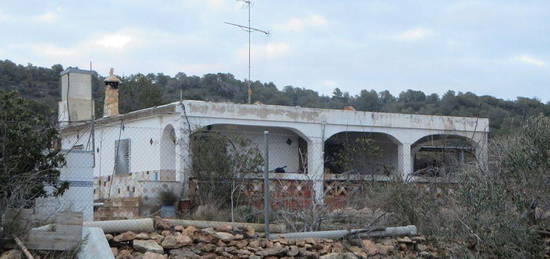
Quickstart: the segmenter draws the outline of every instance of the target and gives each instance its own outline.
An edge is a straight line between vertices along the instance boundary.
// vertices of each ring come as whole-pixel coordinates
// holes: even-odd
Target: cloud
[[[321,86],[322,85],[326,87],[335,87],[339,84],[335,81],[331,80],[325,80],[321,82]]]
[[[284,42],[278,42],[274,43],[270,43],[261,45],[251,45],[251,54],[252,58],[256,60],[267,59],[276,59],[282,57],[286,55],[290,52],[291,48],[289,44]],[[237,51],[237,55],[240,59],[244,60],[248,60],[248,45],[245,46]]]
[[[285,23],[273,25],[275,29],[283,31],[296,32],[300,32],[308,28],[313,27],[317,27],[326,25],[328,23],[325,17],[317,14],[310,14],[309,16],[302,18],[292,18],[285,22]]]
[[[516,61],[523,63],[540,67],[545,67],[546,65],[546,63],[544,61],[534,57],[526,55],[522,55],[514,58],[512,58]]]
[[[425,28],[420,27],[416,27],[418,28],[411,29],[398,34],[394,38],[401,41],[416,41],[421,40],[432,35],[434,33],[430,30]]]
[[[181,71],[189,75],[201,75],[209,73],[214,73],[217,71],[222,71],[225,67],[221,64],[188,64],[181,66],[179,71]]]
[[[104,48],[109,49],[121,49],[127,47],[131,42],[132,44],[133,39],[131,36],[120,33],[109,33],[102,36],[101,36],[99,40],[95,41],[96,44]]]
[[[0,22],[4,22],[11,21],[13,20],[13,16],[10,15],[6,13],[1,10],[0,11]]]
[[[58,18],[58,13],[53,11],[49,11],[44,13],[33,17],[33,20],[37,22],[42,22],[51,23],[55,22]]]

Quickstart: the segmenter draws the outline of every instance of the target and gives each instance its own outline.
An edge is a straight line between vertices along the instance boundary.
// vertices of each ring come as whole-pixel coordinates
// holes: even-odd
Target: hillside
[[[269,104],[323,108],[341,108],[350,104],[358,110],[458,116],[478,116],[490,118],[492,134],[500,134],[508,132],[518,126],[518,122],[531,115],[539,114],[550,115],[550,103],[545,104],[536,99],[519,97],[514,100],[505,100],[489,96],[478,96],[469,92],[465,93],[450,91],[441,96],[434,94],[426,94],[421,91],[409,90],[401,92],[398,96],[394,96],[388,91],[361,90],[360,94],[354,95],[335,89],[332,96],[324,96],[312,90],[291,86],[283,86],[281,91],[275,84],[256,81],[253,84],[253,101]],[[246,82],[235,78],[232,74],[225,73],[207,74],[201,77],[179,73],[174,76],[159,74],[137,74],[122,78],[122,86],[120,90],[121,113],[179,100],[181,90],[184,99],[216,101],[228,101],[238,103],[246,103]],[[29,64],[25,66],[16,64],[8,60],[0,61],[0,90],[16,90],[24,97],[35,101],[49,108],[53,116],[60,98],[59,89],[59,74],[64,68],[60,65],[55,65],[50,68],[39,67]],[[93,86],[93,94],[96,101],[96,115],[101,115],[103,96],[102,78],[94,75]]]

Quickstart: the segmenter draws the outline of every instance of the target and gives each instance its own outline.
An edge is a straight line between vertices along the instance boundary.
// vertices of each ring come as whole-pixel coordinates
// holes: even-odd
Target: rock
[[[150,239],[151,239],[157,242],[157,243],[161,243],[163,240],[164,238],[165,237],[155,232],[149,235]]]
[[[366,251],[368,255],[374,255],[378,254],[379,250],[377,245],[372,241],[367,239],[363,240],[362,241],[363,246],[366,250],[368,251]]]
[[[216,231],[211,227],[210,228],[206,228],[200,230],[202,231],[200,232],[212,235],[215,235]]]
[[[299,253],[300,252],[298,247],[293,245],[291,245],[287,253],[288,256],[293,257],[297,256]]]
[[[133,257],[132,252],[129,250],[125,250],[127,249],[123,250],[122,250],[118,252],[118,254],[116,258],[119,259],[132,259]]]
[[[111,251],[114,257],[116,257],[118,254],[118,248],[114,247],[111,247]]]
[[[132,258],[135,259],[143,259],[144,253],[139,252],[135,251],[133,251],[132,254]]]
[[[20,250],[12,249],[10,250],[5,252],[1,254],[0,259],[21,259],[22,257],[22,252]]]
[[[210,243],[213,241],[214,237],[212,235],[204,233],[198,233],[197,239],[201,242]]]
[[[253,254],[253,253],[249,251],[244,249],[241,249],[237,251],[238,252],[236,253],[242,257],[243,255],[247,255],[248,256]]]
[[[273,248],[268,248],[263,250],[256,253],[257,255],[266,257],[269,256],[278,256],[283,255],[287,253],[289,248],[287,247],[271,247]]]
[[[135,239],[150,239],[149,235],[146,233],[142,233],[144,232],[140,233],[135,236]]]
[[[135,234],[135,233],[131,231],[127,231],[114,237],[113,240],[113,241],[118,242],[122,242],[134,240],[136,235]]]
[[[189,226],[187,227],[181,232],[189,236],[193,236],[197,230],[194,226]]]
[[[193,252],[189,249],[185,248],[180,248],[182,249],[176,249],[170,250],[170,258],[178,259],[189,258],[200,258],[200,256]]]
[[[251,237],[255,237],[256,234],[255,229],[249,226],[245,226],[244,231],[245,229],[244,235],[245,233],[245,236],[249,238]]]
[[[175,227],[174,225],[174,230],[181,232],[183,232],[185,229],[185,227],[181,225],[176,225]]]
[[[178,235],[177,234],[176,239],[177,243],[183,245],[181,246],[186,246],[193,243],[193,241],[189,236],[182,234]]]
[[[306,238],[305,241],[307,244],[316,245],[317,241],[316,239],[312,238]]]
[[[237,241],[232,241],[232,244],[230,245],[233,245],[240,249],[241,249],[247,246],[248,245],[248,241],[246,240],[239,240]]]
[[[412,241],[421,242],[425,242],[426,240],[427,239],[423,236],[414,236],[416,237],[412,237]]]
[[[141,240],[137,239],[133,241],[133,247],[136,251],[143,252],[151,252],[161,254],[165,253],[163,247],[153,240]]]
[[[419,257],[426,258],[434,258],[435,256],[430,253],[426,251],[422,251],[424,252],[420,252],[418,255]]]
[[[261,257],[256,255],[253,255],[249,256],[249,259],[261,259]]]
[[[168,230],[173,226],[169,222],[157,216],[156,218],[155,216],[154,223],[155,229],[162,230]]]
[[[205,244],[199,248],[204,252],[211,252],[215,251],[217,247],[215,246],[217,245],[211,244]]]
[[[428,250],[428,246],[423,244],[418,244],[417,246],[417,250],[423,252],[421,251],[426,251]]]
[[[164,255],[156,253],[150,252],[146,252],[143,257],[143,259],[165,259],[168,258]]]
[[[348,252],[349,253],[330,253],[326,255],[321,256],[320,259],[354,259],[358,258],[357,256],[352,253]]]
[[[113,235],[111,234],[105,234],[105,238],[109,241],[111,241],[113,239]]]
[[[349,249],[351,251],[356,255],[362,257],[366,258],[367,256],[368,258],[368,254],[363,251],[363,249],[356,246],[350,246]]]
[[[179,248],[183,246],[184,245],[179,244],[175,236],[171,235],[167,236],[166,235],[163,241],[162,240],[161,246],[166,249],[170,249]]]
[[[218,240],[216,244],[218,247],[226,247],[227,246],[223,241],[219,240]]]
[[[233,229],[234,228],[230,225],[221,225],[223,226],[219,226],[215,227],[215,230],[221,232],[231,232]]]
[[[212,259],[217,258],[217,255],[214,253],[210,253],[206,254],[202,256],[201,257],[201,258],[206,259]]]
[[[401,243],[410,244],[414,243],[415,242],[408,237],[406,236],[402,238],[397,238],[397,242]]]
[[[344,250],[344,248],[342,244],[340,243],[337,243],[333,244],[332,248],[332,252],[335,253],[342,253]]]
[[[260,246],[260,241],[258,240],[251,240],[248,245],[250,247],[255,248],[259,248]]]
[[[161,233],[161,235],[166,236],[171,235],[171,232],[168,230],[163,230]]]
[[[383,245],[378,245],[378,248],[379,254],[383,255],[387,255],[392,253],[394,249],[394,247],[393,246]]]
[[[317,253],[311,251],[307,251],[307,249],[303,248],[299,248],[300,253],[299,254],[300,256],[308,258],[316,258],[318,257]]]
[[[230,241],[234,239],[234,235],[230,234],[231,233],[221,232],[215,232],[215,237],[223,241]]]

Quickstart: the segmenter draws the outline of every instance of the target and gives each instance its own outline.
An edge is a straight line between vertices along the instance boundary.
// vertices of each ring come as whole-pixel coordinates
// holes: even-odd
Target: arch
[[[174,171],[175,173],[176,167],[176,135],[174,127],[170,123],[163,129],[160,144],[160,169],[163,170]]]
[[[326,133],[324,137],[326,141],[332,137],[341,133],[350,133],[352,132],[370,134],[381,134],[385,136],[393,142],[398,145],[402,144],[402,141],[397,137],[393,135],[398,133],[393,131],[395,130],[393,129],[388,129],[392,132],[386,132],[386,129],[384,130],[385,132],[379,131],[380,129],[368,127],[354,127],[350,126],[342,127],[336,127],[332,124],[331,127],[327,127]]]
[[[470,163],[476,161],[477,152],[479,148],[479,144],[471,138],[462,134],[431,134],[420,138],[411,145],[411,154],[413,158],[413,171],[412,176],[417,176],[440,177],[444,176],[452,177],[457,171],[461,164]]]
[[[324,142],[325,152],[324,156],[325,162],[325,170],[331,173],[351,173],[377,175],[389,175],[395,172],[398,168],[398,149],[401,144],[395,137],[386,133],[377,132],[344,131],[332,135]]]
[[[239,136],[249,140],[251,145],[258,148],[260,154],[263,158],[265,145],[264,136],[264,131],[269,130],[269,150],[270,154],[269,161],[269,170],[273,171],[278,168],[282,168],[277,172],[294,173],[303,173],[306,171],[307,161],[308,138],[298,130],[293,128],[283,127],[256,125],[246,125],[230,123],[221,123],[217,124],[211,124],[200,128],[194,131],[191,135],[202,134],[206,137],[211,133],[221,134],[227,136]],[[196,141],[192,137],[190,141]],[[191,154],[195,155],[196,151]]]

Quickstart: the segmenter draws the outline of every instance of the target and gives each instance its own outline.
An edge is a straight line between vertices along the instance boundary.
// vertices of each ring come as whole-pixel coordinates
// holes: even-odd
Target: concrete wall
[[[69,69],[68,73],[64,73],[61,77],[61,102],[59,102],[59,108],[58,117],[59,121],[67,121],[70,119],[71,121],[88,120],[92,118],[93,111],[92,92],[92,76],[90,71],[75,70],[76,72],[69,72],[73,70]]]
[[[83,212],[83,221],[92,221],[93,219],[93,158],[91,152],[79,151],[64,151],[67,164],[60,169],[60,181],[67,181],[69,184],[69,189],[64,192],[63,195],[56,197],[41,198],[36,200],[36,210],[38,217],[46,220],[50,217],[54,216],[57,212],[68,210],[78,212]]]

